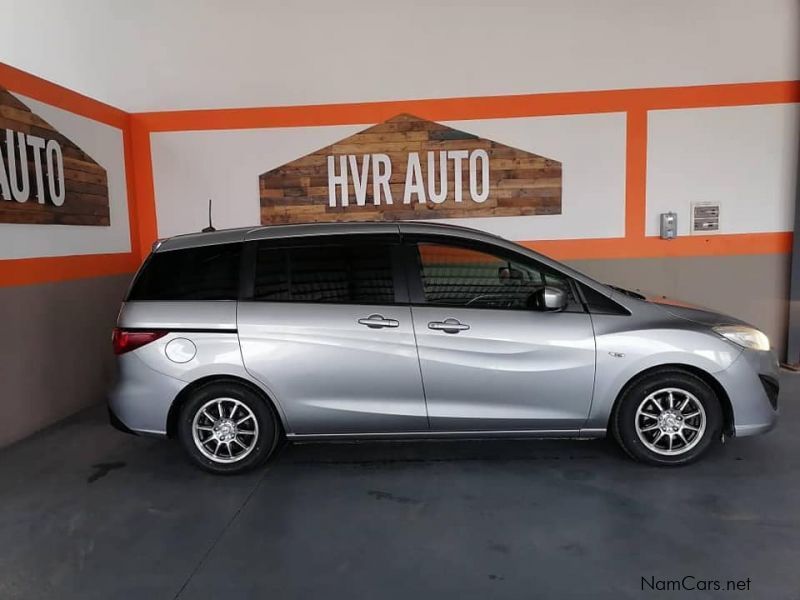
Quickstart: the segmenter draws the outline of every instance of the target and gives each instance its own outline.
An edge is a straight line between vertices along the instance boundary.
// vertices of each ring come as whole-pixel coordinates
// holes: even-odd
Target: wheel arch
[[[660,371],[678,370],[683,371],[695,376],[711,387],[719,401],[723,416],[723,432],[729,436],[734,435],[734,415],[730,398],[722,384],[710,373],[698,367],[681,363],[668,363],[653,366],[641,371],[629,379],[621,388],[615,399],[608,418],[608,428],[609,428],[622,398],[630,388],[643,378]]]
[[[258,395],[272,411],[279,428],[279,435],[284,436],[287,431],[283,413],[279,409],[275,402],[265,390],[253,382],[235,375],[223,374],[225,375],[212,375],[200,378],[186,385],[178,394],[173,401],[168,412],[166,429],[168,438],[173,439],[177,437],[177,424],[181,409],[187,400],[195,391],[209,384],[226,383],[246,387]]]

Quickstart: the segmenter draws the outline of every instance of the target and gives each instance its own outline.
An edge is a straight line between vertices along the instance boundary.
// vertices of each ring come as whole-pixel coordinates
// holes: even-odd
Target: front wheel
[[[670,370],[652,373],[638,380],[625,391],[612,417],[612,431],[620,446],[634,459],[656,465],[683,465],[697,459],[720,437],[723,419],[719,401],[713,390],[701,379],[691,373],[681,370]]]
[[[183,406],[180,415],[178,426],[178,438],[191,460],[204,469],[217,474],[231,474],[246,471],[264,462],[274,450],[278,437],[277,421],[265,400],[252,390],[244,386],[220,382],[204,386],[192,393]]]

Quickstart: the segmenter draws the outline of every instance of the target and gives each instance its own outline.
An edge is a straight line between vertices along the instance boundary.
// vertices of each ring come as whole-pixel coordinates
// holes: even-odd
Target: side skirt
[[[317,434],[285,434],[288,440],[294,442],[319,441],[372,440],[436,440],[459,439],[534,439],[538,438],[549,439],[591,439],[605,436],[606,429],[579,429],[574,430],[518,430],[496,431],[426,431],[375,433],[339,433]]]

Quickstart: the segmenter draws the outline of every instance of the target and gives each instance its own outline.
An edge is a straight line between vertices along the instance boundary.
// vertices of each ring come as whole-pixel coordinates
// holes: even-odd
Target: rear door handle
[[[358,323],[366,326],[370,328],[395,328],[399,326],[399,321],[394,319],[387,319],[379,314],[373,314],[369,316],[370,317],[358,319]]]
[[[470,329],[469,325],[460,323],[457,319],[449,318],[442,321],[433,321],[428,323],[428,329],[443,331],[446,333],[456,333]]]

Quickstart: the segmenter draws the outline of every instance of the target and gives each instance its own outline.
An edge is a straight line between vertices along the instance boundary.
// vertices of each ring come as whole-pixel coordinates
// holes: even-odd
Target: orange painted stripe
[[[150,132],[136,115],[132,115],[130,125],[132,148],[132,162],[134,166],[135,186],[136,194],[132,201],[136,205],[137,221],[137,230],[132,230],[132,237],[136,236],[136,247],[140,259],[144,258],[149,252],[158,235],[151,147],[150,140]]]
[[[439,121],[485,119],[536,116],[656,110],[660,109],[713,107],[800,102],[800,81],[781,81],[736,84],[551,93],[498,96],[296,106],[149,112],[135,114],[151,132],[317,126],[377,123],[399,113],[411,113],[422,118]]]
[[[127,201],[129,224],[131,255],[137,258],[142,256],[140,251],[139,226],[139,209],[137,200],[134,152],[131,127],[129,118],[123,131],[124,155]]]
[[[7,64],[0,62],[0,86],[12,91],[68,111],[121,129],[125,127],[128,119],[128,113],[119,109],[30,74]]]
[[[648,132],[647,128],[648,116],[646,111],[641,110],[627,112],[626,127],[626,173],[625,196],[625,237],[634,239],[643,238],[645,234],[646,208],[647,145]]]
[[[722,234],[711,236],[684,236],[668,241],[652,236],[639,239],[618,238],[525,241],[519,243],[557,260],[624,259],[649,258],[670,258],[700,256],[723,256],[744,255],[787,254],[791,252],[793,234],[789,232],[771,232],[767,233],[733,234]]]
[[[138,267],[139,259],[131,253],[119,254],[96,254],[59,257],[45,257],[37,258],[0,260],[0,287],[27,285],[80,279],[129,273],[133,273]]]

